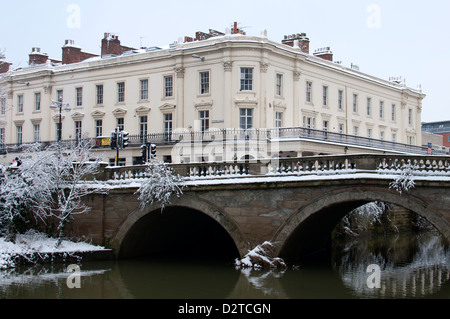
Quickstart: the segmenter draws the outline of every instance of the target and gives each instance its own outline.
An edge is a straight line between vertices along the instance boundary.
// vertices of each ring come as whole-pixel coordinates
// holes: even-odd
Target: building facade
[[[197,33],[195,39],[186,37],[166,48],[155,47],[135,49],[121,45],[118,37],[107,33],[102,40],[102,53],[98,55],[84,52],[68,39],[62,49],[62,61],[51,59],[38,48],[32,48],[29,67],[6,71],[0,78],[2,90],[0,117],[0,141],[6,151],[2,158],[9,161],[15,146],[33,142],[49,142],[58,140],[61,117],[61,140],[97,138],[107,141],[111,131],[118,127],[130,133],[131,147],[120,151],[121,163],[132,164],[139,162],[142,143],[158,143],[158,155],[168,161],[224,160],[232,155],[235,159],[256,157],[245,153],[249,148],[222,144],[223,153],[215,144],[213,152],[204,153],[206,139],[210,144],[225,136],[227,141],[238,139],[244,135],[246,141],[252,140],[242,131],[262,133],[279,137],[294,128],[305,129],[327,137],[327,133],[415,146],[421,146],[421,116],[423,93],[400,84],[380,79],[334,62],[330,48],[319,49],[313,54],[309,54],[309,40],[304,33],[287,36],[279,43],[269,40],[266,35],[249,36],[236,28],[223,33],[212,30],[207,33]],[[308,143],[308,139],[292,140],[295,134],[288,139],[279,139],[278,149],[293,156],[344,152],[344,147],[337,147],[337,143]],[[259,141],[255,147],[264,153],[256,156],[274,156],[275,147],[259,146]],[[98,150],[104,152],[105,160],[111,161],[115,153],[100,144]],[[203,141],[203,146],[192,147],[181,142],[196,144],[197,136],[205,137],[205,132],[210,134]],[[49,108],[53,101],[62,101],[61,116],[58,109]],[[355,142],[355,152],[361,152]]]
[[[433,134],[442,136],[443,138],[443,146],[449,148],[450,146],[450,121],[439,121],[437,122],[430,122],[422,123],[422,131]]]

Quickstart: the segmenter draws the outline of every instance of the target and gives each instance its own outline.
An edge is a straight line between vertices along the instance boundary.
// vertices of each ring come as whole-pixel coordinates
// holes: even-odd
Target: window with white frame
[[[311,102],[312,100],[312,82],[308,81],[306,83],[306,102]]]
[[[125,102],[125,82],[121,82],[117,83],[117,102],[121,103]]]
[[[17,144],[22,144],[23,140],[23,129],[22,125],[18,125],[17,127],[16,125],[16,130],[17,136],[16,134],[17,140]]]
[[[120,131],[123,131],[124,129],[124,118],[120,117],[122,118],[117,118],[116,121],[116,127],[118,127]]]
[[[247,130],[253,128],[253,109],[249,108],[241,108],[240,111],[240,128],[244,130]]]
[[[0,98],[0,113],[1,115],[5,115],[6,113],[6,98]]]
[[[34,106],[34,110],[36,111],[40,111],[41,103],[41,94],[42,93],[38,92],[36,94],[35,92],[34,98],[35,96],[34,103],[35,101]]]
[[[210,75],[209,71],[203,71],[199,73],[200,77],[200,94],[204,95],[210,93]]]
[[[313,117],[305,116],[307,117],[303,117],[303,126],[309,129],[313,128],[314,130],[315,126],[315,118],[311,118]]]
[[[140,80],[140,100],[148,100],[149,97],[148,92],[148,79],[142,79],[144,80]]]
[[[372,109],[371,104],[371,98],[368,97],[366,103],[367,101],[367,116],[369,116],[370,118],[371,114],[371,110],[372,112],[371,107]]]
[[[339,123],[338,128],[340,134],[344,134],[344,124],[343,123]]]
[[[408,109],[408,124],[411,125],[413,124],[413,113],[412,109]]]
[[[18,95],[18,99],[17,112],[19,113],[23,113],[24,100],[24,96],[22,95]]]
[[[384,119],[384,101],[380,101],[380,107],[379,112],[380,110],[379,114],[380,112],[380,119]]]
[[[201,126],[201,131],[202,133],[208,130],[209,130],[209,110],[201,110],[203,111],[199,111],[199,118]]]
[[[167,76],[164,76],[164,97],[169,98],[169,97],[173,97],[173,76],[171,75]]]
[[[33,131],[34,135],[34,141],[35,143],[39,143],[40,141],[40,124],[34,124],[33,127],[34,133]]]
[[[96,137],[99,137],[103,135],[102,129],[103,127],[103,123],[101,119],[100,120],[96,120],[95,123],[95,127]]]
[[[139,119],[139,131],[140,137],[142,141],[145,141],[146,139],[148,129],[148,117],[146,116],[140,116]]]
[[[253,68],[245,67],[244,67],[240,69],[240,91],[252,91],[253,89]]]
[[[354,136],[358,136],[359,128],[358,126],[354,126],[353,129],[353,134]]]
[[[283,94],[282,87],[283,89],[282,83],[283,85],[283,75],[278,73],[276,75],[276,95],[278,96],[282,96]]]
[[[328,88],[327,86],[323,86],[323,106],[327,106],[328,104]]]
[[[343,90],[338,90],[338,109],[341,110],[343,109]]]
[[[5,143],[5,128],[0,128],[0,146],[3,147],[4,147]]]
[[[63,102],[63,90],[57,90],[57,101],[59,101]]]
[[[275,126],[276,128],[280,128],[283,127],[283,113],[281,112],[276,112],[275,115]]]
[[[83,104],[83,89],[82,87],[78,87],[77,89],[76,87],[76,105],[77,107],[81,107]]]
[[[173,117],[172,113],[167,113],[163,115],[164,134],[166,142],[171,140],[171,135],[173,127],[173,120],[172,122]]]
[[[353,112],[356,113],[358,112],[358,96],[357,94],[353,94]]]
[[[103,103],[103,85],[96,85],[96,104],[98,105],[102,105]]]
[[[372,138],[372,129],[368,128],[370,129],[367,129],[367,136],[368,138]]]
[[[77,141],[81,140],[82,136],[82,121],[75,121],[75,138]]]

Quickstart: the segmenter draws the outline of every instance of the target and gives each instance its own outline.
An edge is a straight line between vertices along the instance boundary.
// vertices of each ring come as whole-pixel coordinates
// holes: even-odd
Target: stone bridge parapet
[[[332,229],[351,210],[371,201],[385,201],[408,209],[424,217],[436,227],[450,243],[450,158],[437,156],[397,155],[344,155],[297,158],[281,158],[266,160],[226,163],[196,163],[171,165],[175,172],[184,178],[185,188],[182,197],[173,198],[168,211],[162,213],[158,204],[142,209],[139,205],[137,187],[146,174],[144,166],[106,168],[103,177],[112,187],[108,195],[93,195],[85,200],[93,209],[89,214],[77,216],[71,226],[72,235],[82,235],[96,242],[108,242],[119,257],[123,255],[126,246],[134,246],[133,241],[139,241],[138,232],[153,230],[155,234],[154,242],[165,233],[159,229],[166,227],[171,228],[179,227],[201,233],[202,228],[190,223],[190,218],[184,219],[183,211],[196,212],[207,217],[221,227],[232,240],[241,257],[258,244],[268,240],[274,243],[278,255],[290,261],[323,249],[328,245]],[[401,193],[390,187],[390,183],[405,169],[409,169],[415,184],[409,191]],[[156,225],[163,214],[177,216],[161,224]],[[184,238],[169,238],[181,242]],[[191,219],[201,224],[200,219]]]

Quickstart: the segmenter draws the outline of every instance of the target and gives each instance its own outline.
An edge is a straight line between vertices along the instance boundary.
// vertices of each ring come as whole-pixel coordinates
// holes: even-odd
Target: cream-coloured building
[[[212,30],[207,33],[197,33],[196,39],[185,37],[165,48],[156,47],[135,49],[121,45],[117,36],[104,34],[101,55],[85,53],[71,40],[66,40],[61,61],[52,60],[38,48],[32,48],[29,66],[4,72],[0,81],[5,94],[1,97],[0,124],[0,142],[3,146],[3,161],[9,161],[16,156],[17,145],[36,141],[49,142],[58,140],[59,109],[49,108],[53,101],[62,100],[63,106],[61,112],[62,140],[85,138],[108,137],[117,126],[130,133],[130,146],[120,152],[121,161],[131,165],[140,161],[142,143],[156,143],[159,157],[169,161],[213,161],[234,158],[270,157],[282,153],[291,156],[352,152],[372,152],[402,149],[409,145],[417,152],[421,145],[421,116],[423,93],[392,81],[386,81],[334,62],[330,48],[324,48],[309,54],[309,40],[304,33],[287,36],[280,43],[269,40],[264,32],[259,36],[249,36],[236,28],[222,33]],[[113,161],[116,152],[101,146],[101,141],[107,144],[107,140],[99,138],[97,151],[104,152],[105,160]]]

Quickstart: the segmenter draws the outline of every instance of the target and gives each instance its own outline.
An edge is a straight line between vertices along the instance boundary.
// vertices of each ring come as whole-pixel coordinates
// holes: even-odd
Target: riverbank
[[[68,262],[75,263],[80,261],[109,260],[113,258],[113,250],[100,246],[93,245],[85,242],[75,242],[67,240],[62,240],[61,244],[57,247],[57,239],[49,237],[42,233],[35,231],[28,231],[27,233],[16,235],[14,242],[6,240],[5,238],[0,238],[0,269],[13,268],[19,264],[49,263],[62,262]]]

